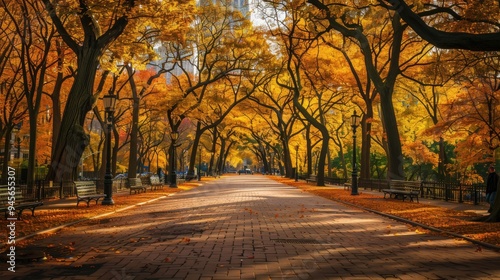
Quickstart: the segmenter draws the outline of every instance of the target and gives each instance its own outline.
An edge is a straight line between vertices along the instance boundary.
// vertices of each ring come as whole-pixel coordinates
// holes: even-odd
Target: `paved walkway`
[[[1,279],[367,279],[500,279],[500,253],[484,249],[479,251],[476,246],[470,243],[440,236],[417,233],[404,224],[309,194],[258,175],[223,177],[195,189],[102,218],[75,225],[47,238],[38,241],[28,249],[42,251],[54,257],[46,261],[18,263],[15,274],[7,271],[4,264],[0,273]]]

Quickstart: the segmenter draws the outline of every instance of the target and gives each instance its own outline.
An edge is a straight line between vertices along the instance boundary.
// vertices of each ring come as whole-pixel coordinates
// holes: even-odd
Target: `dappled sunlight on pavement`
[[[448,279],[460,277],[468,279],[494,279],[500,269],[492,264],[500,261],[500,254],[490,250],[476,251],[478,246],[448,237],[427,234],[405,224],[308,193],[273,181],[262,175],[226,176],[207,182],[201,186],[100,218],[76,224],[26,246],[18,251],[42,252],[46,259],[26,259],[18,264],[17,271],[2,279],[58,278],[113,279],[206,279],[396,279]],[[454,268],[460,264],[460,272]]]

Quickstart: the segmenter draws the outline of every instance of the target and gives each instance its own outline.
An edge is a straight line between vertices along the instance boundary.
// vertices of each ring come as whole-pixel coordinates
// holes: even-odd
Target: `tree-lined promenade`
[[[497,164],[499,110],[498,97],[498,16],[500,9],[493,0],[473,4],[445,2],[438,5],[424,1],[410,5],[403,1],[266,1],[244,5],[228,1],[196,1],[121,0],[111,1],[89,0],[1,0],[0,91],[1,100],[0,141],[3,145],[2,180],[6,182],[8,166],[25,169],[27,190],[34,190],[36,178],[56,183],[77,180],[90,170],[96,171],[99,179],[125,172],[130,179],[146,171],[166,170],[170,181],[179,170],[191,179],[202,170],[209,174],[248,169],[259,172],[280,173],[287,177],[315,175],[318,187],[324,185],[324,178],[357,178],[357,165],[360,179],[427,180],[483,184],[488,166]],[[360,116],[358,132],[359,150],[353,141],[358,123],[351,124],[351,116]],[[500,210],[500,196],[496,205],[488,221],[497,221]],[[113,108],[104,107],[103,96],[111,97],[117,102]]]
[[[58,279],[63,277],[165,279],[281,279],[285,278],[302,279],[404,278],[431,279],[439,278],[496,279],[499,271],[497,264],[500,256],[494,249],[447,234],[437,233],[413,226],[342,203],[311,194],[316,192],[329,193],[337,200],[352,199],[349,191],[336,187],[318,187],[291,179],[274,176],[250,175],[232,175],[214,179],[203,178],[200,186],[181,185],[182,191],[165,198],[165,193],[172,188],[135,195],[124,193],[116,197],[121,202],[113,211],[110,206],[76,207],[73,203],[69,206],[59,202],[44,209],[35,217],[27,217],[25,223],[19,223],[19,229],[26,229],[33,224],[54,223],[57,219],[46,217],[56,215],[58,207],[85,212],[94,212],[91,218],[24,241],[17,249],[18,262],[15,273],[0,271],[3,279],[53,278]],[[418,204],[399,201],[363,193],[353,199],[354,203],[362,203],[364,207],[375,206],[380,213],[387,211],[406,219],[414,219],[423,224],[493,244],[498,244],[499,223],[474,223],[467,220],[474,214],[439,207],[425,201]],[[385,203],[373,203],[382,199]]]

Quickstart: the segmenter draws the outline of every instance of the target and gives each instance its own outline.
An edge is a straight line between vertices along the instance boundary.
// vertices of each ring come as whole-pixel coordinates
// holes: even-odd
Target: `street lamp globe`
[[[351,125],[353,129],[356,129],[359,125],[360,121],[360,117],[361,116],[357,115],[356,110],[354,110],[353,115],[351,117]]]
[[[107,112],[111,112],[115,111],[116,102],[117,100],[117,96],[111,93],[110,94],[104,95],[103,98],[104,107]]]

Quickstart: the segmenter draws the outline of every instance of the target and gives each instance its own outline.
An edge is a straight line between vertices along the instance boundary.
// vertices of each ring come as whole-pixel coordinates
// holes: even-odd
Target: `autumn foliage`
[[[360,194],[356,196],[351,195],[351,191],[339,188],[323,187],[319,187],[313,186],[302,181],[296,182],[290,179],[274,177],[270,177],[275,180],[298,188],[304,191],[333,200],[347,203],[355,207],[361,207],[371,211],[375,211],[399,217],[410,221],[441,230],[443,232],[438,232],[416,226],[413,226],[417,232],[421,232],[446,235],[446,232],[458,234],[474,240],[491,244],[496,246],[500,246],[500,223],[486,223],[473,220],[481,216],[477,213],[453,210],[446,208],[432,205],[424,202],[416,203],[392,199],[384,199],[382,195],[370,194],[359,190]]]

